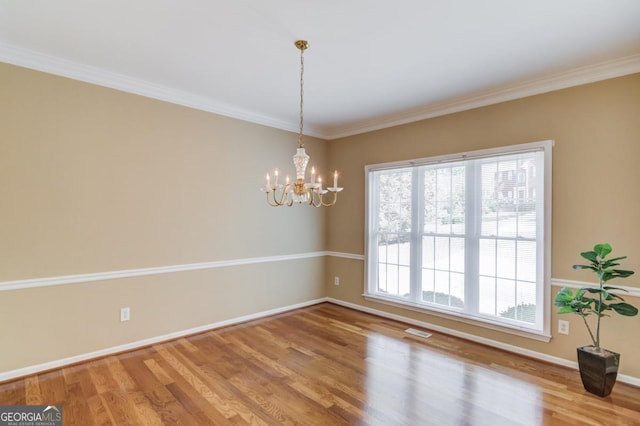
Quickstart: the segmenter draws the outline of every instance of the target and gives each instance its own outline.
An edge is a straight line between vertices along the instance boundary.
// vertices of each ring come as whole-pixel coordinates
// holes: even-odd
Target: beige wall
[[[570,265],[580,262],[579,252],[589,249],[597,242],[611,242],[615,254],[629,256],[626,267],[640,272],[640,198],[636,187],[640,180],[640,73],[629,76],[544,94],[333,141],[329,144],[329,159],[342,172],[346,188],[342,201],[329,212],[327,239],[328,250],[364,255],[364,165],[440,155],[549,139],[555,140],[553,151],[553,190],[552,277],[558,279],[594,281],[588,273],[574,271]],[[405,316],[574,361],[576,346],[590,343],[580,319],[565,315],[561,318],[571,321],[571,336],[556,336],[557,316],[552,317],[552,341],[543,343],[435,317],[364,300],[364,266],[362,261],[331,257],[327,263],[326,276],[340,275],[340,287],[327,284],[327,293],[330,297]],[[613,316],[604,320],[602,346],[622,353],[621,372],[640,378],[640,341],[636,338],[640,325],[640,316],[625,318]],[[634,276],[616,284],[640,287],[640,276]],[[628,298],[639,307],[640,299]]]
[[[277,166],[294,174],[291,158],[298,143],[295,134],[0,63],[0,196],[2,213],[0,223],[0,282],[249,258],[307,253],[324,250],[324,212],[304,206],[277,209],[268,207],[260,190],[266,172]],[[324,297],[324,258],[316,258],[0,292],[0,373],[242,316]],[[324,164],[327,148],[322,141],[306,138],[307,151],[316,165]],[[119,308],[131,306],[131,322],[119,323]]]
[[[338,167],[346,188],[338,204],[327,211],[306,208],[276,209],[267,206],[259,189],[265,172],[276,166],[293,171],[289,162],[295,148],[295,134],[4,64],[0,64],[0,199],[3,203],[0,224],[0,282],[68,275],[302,253],[324,250],[364,254],[364,165],[548,139],[555,139],[553,174],[553,278],[591,280],[589,276],[571,270],[570,265],[578,261],[577,253],[600,241],[611,241],[616,253],[629,255],[628,267],[640,271],[640,247],[637,242],[640,201],[633,188],[640,178],[640,75],[619,78],[329,142],[306,138],[306,147],[315,164]],[[554,338],[547,344],[363,300],[363,261],[329,257],[266,263],[0,292],[0,373],[328,296],[573,360],[575,347],[588,341],[577,318],[563,317],[571,321],[571,336],[555,336],[556,316],[552,319]],[[638,331],[640,318],[612,318],[605,319],[603,345],[622,353],[622,372],[640,378]],[[119,323],[119,308],[130,305],[132,321]],[[340,275],[342,284],[336,288],[325,276]],[[638,287],[639,279],[634,277],[620,284]],[[607,194],[607,201],[595,200],[593,194]]]

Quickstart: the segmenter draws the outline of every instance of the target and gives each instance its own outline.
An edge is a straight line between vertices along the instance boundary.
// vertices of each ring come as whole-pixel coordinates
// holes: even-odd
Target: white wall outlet
[[[558,320],[558,333],[561,334],[565,335],[569,335],[569,331],[570,327],[569,326],[569,322],[565,320]]]
[[[131,320],[130,319],[130,307],[120,308],[120,321],[122,322]]]
[[[334,284],[335,286],[339,286],[340,284],[340,280],[339,276],[334,276]]]

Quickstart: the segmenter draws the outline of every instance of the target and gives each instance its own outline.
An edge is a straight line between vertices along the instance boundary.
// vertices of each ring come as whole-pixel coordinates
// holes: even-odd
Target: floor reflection
[[[539,388],[517,378],[490,369],[483,365],[461,360],[454,355],[450,355],[408,339],[399,339],[372,332],[367,338],[366,371],[365,390],[367,399],[365,410],[371,424],[448,425],[508,425],[519,424],[526,425],[539,424],[542,420],[542,396]]]

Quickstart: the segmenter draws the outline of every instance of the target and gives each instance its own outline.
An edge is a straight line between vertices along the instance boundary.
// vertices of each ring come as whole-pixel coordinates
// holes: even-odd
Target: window
[[[549,328],[551,157],[552,141],[546,141],[455,155],[367,166],[366,297],[473,321],[491,324],[493,328],[519,330],[518,334],[548,336]]]

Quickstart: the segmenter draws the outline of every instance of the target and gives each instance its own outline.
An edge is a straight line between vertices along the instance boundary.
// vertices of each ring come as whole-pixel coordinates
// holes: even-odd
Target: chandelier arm
[[[282,204],[288,207],[294,206],[293,205],[293,197],[291,193],[292,190],[293,192],[293,188],[292,184],[288,184],[288,185],[284,187],[284,191],[282,195]]]
[[[272,203],[271,199],[269,195],[269,192],[267,192],[266,195],[267,202],[270,206],[275,207],[281,206],[279,205],[275,199],[275,193],[273,197],[273,201]]]
[[[327,207],[335,205],[337,201],[337,192],[334,192],[333,194],[333,198],[332,202],[328,203],[326,203],[324,202],[322,194],[320,196],[320,202],[322,206]]]
[[[291,206],[292,204],[292,198],[290,193],[291,189],[291,184],[287,184],[283,187],[282,191],[282,195],[280,200],[280,204],[283,205]]]
[[[278,190],[277,186],[273,188],[273,203],[271,203],[270,199],[267,197],[268,202],[271,206],[276,207],[284,205],[286,205],[288,200],[287,192],[288,188],[288,185],[282,188],[281,196],[278,198],[277,194]]]
[[[317,198],[318,200],[319,195],[316,190],[310,189],[311,193],[309,203],[309,205],[311,205],[315,207],[320,207],[320,203],[319,205],[316,201]]]
[[[283,196],[282,200],[283,204],[289,207],[293,206],[293,196],[292,194],[294,190],[295,185],[292,183],[288,183],[283,189]]]
[[[317,208],[320,207],[321,207],[321,201],[318,199],[314,197],[315,198],[312,198],[310,205],[311,205]],[[319,201],[314,201],[317,199]]]
[[[320,207],[329,207],[335,205],[337,201],[337,192],[333,192],[333,200],[330,202],[325,202],[324,199],[325,198],[323,194],[322,194],[317,191],[313,191],[312,194],[309,204],[314,206],[315,207],[319,208]]]

